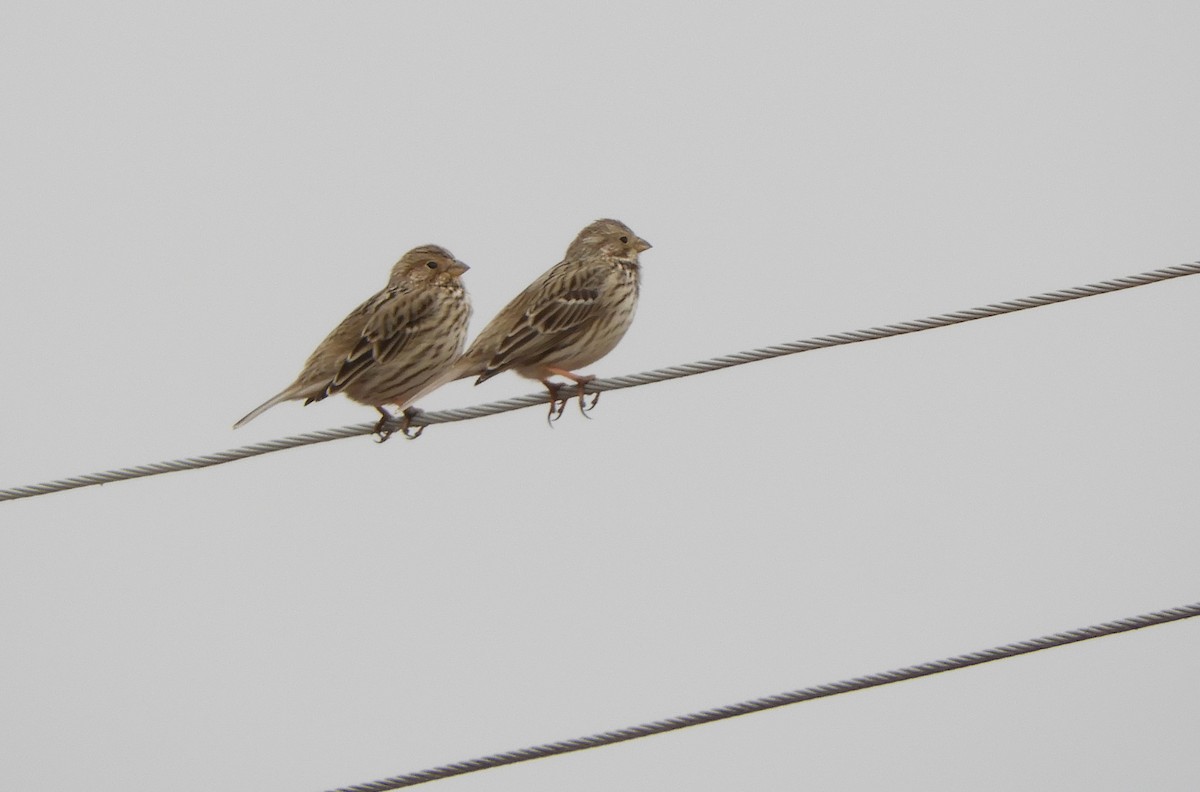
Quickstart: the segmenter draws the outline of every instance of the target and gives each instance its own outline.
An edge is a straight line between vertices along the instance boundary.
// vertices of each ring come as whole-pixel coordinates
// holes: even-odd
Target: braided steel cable
[[[634,387],[803,352],[908,334],[1107,293],[1200,273],[1200,262],[1193,262],[1110,280],[905,322],[811,338],[625,376],[594,380],[584,387],[586,393],[596,393]],[[373,433],[375,423],[362,423],[259,443],[212,454],[108,471],[0,490],[0,501],[38,496],[81,487],[215,465],[291,448]],[[417,412],[409,424],[416,427],[469,420],[548,403],[548,394],[541,392],[470,407],[433,412]],[[561,398],[569,398],[577,394],[575,386],[563,386],[559,394]]]
[[[1068,631],[916,665],[756,699],[584,737],[541,745],[450,764],[421,771],[337,789],[329,792],[384,792],[510,764],[604,746],[783,706],[955,670],[1105,636],[1200,616],[1200,602],[1192,604]]]

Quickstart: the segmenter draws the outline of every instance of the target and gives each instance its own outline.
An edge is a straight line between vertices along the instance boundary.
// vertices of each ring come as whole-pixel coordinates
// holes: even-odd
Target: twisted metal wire
[[[625,376],[594,380],[584,387],[586,393],[596,393],[634,387],[803,352],[908,334],[1107,293],[1200,273],[1200,262],[1193,262],[1110,280],[905,322],[811,338]],[[213,454],[120,469],[0,490],[0,501],[38,496],[80,487],[215,465],[291,448],[373,433],[375,423],[361,423],[333,429],[308,433],[237,448]],[[548,393],[540,392],[470,407],[433,412],[418,412],[411,420],[411,426],[419,427],[474,419],[548,403]],[[560,388],[559,397],[569,398],[577,394],[576,386]],[[387,428],[398,429],[398,422]]]
[[[510,764],[604,746],[783,706],[950,671],[1109,635],[1200,616],[1200,602],[1192,604],[1086,627],[902,668],[760,698],[584,737],[546,744],[454,763],[421,771],[337,789],[329,792],[384,792]]]

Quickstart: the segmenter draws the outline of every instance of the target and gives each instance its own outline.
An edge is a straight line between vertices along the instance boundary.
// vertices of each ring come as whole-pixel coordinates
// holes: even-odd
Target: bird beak
[[[456,259],[450,269],[450,272],[455,275],[461,275],[471,268],[465,263]]]
[[[636,241],[634,245],[635,249],[638,253],[643,252],[653,247],[649,242],[639,237]]]

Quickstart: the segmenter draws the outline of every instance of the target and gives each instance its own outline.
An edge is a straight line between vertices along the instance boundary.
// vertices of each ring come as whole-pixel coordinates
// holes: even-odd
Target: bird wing
[[[406,348],[414,336],[428,328],[433,318],[436,299],[429,291],[406,291],[398,289],[389,289],[382,293],[370,310],[370,315],[357,342],[342,363],[327,389],[328,394],[338,393],[372,366],[392,360]]]
[[[495,348],[481,375],[487,378],[514,365],[514,361],[535,359],[561,345],[566,337],[592,319],[597,312],[603,280],[603,271],[593,268],[563,267],[559,266],[548,272],[514,302],[523,304],[512,319],[506,332]]]

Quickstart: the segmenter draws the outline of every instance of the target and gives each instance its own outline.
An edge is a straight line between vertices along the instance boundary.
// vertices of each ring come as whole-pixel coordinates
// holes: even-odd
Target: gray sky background
[[[693,2],[7,3],[0,6],[0,262],[0,358],[5,364],[2,487],[184,456],[372,418],[370,410],[343,400],[280,406],[235,434],[232,421],[289,382],[316,343],[416,244],[438,242],[472,265],[473,333],[531,279],[556,262],[581,226],[614,215],[650,241],[640,313],[624,343],[591,371],[614,376],[804,337],[925,316],[1200,259],[1200,4],[1176,3],[697,3]],[[0,788],[315,791],[882,670],[1198,600],[1200,277],[948,329],[794,357],[604,396],[591,422],[570,409],[552,432],[540,408],[428,430],[419,442],[348,440],[212,468],[0,505]],[[437,782],[439,790],[786,789],[1197,789],[1200,623],[1188,622],[594,751]],[[423,400],[434,409],[532,393],[538,386],[508,374],[477,388],[460,382]]]

